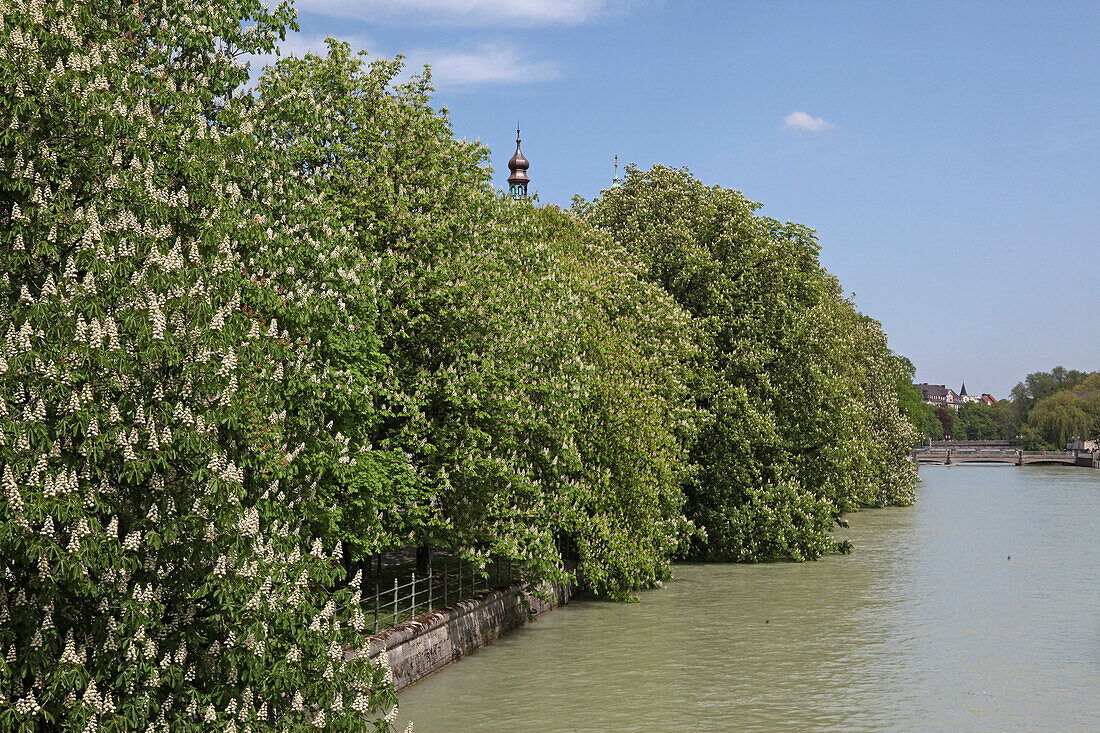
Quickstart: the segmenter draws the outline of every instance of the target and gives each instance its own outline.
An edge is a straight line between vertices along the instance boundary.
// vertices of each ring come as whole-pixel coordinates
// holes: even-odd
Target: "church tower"
[[[516,151],[508,163],[511,173],[508,179],[510,186],[510,194],[514,200],[527,199],[529,178],[526,172],[529,167],[529,162],[524,156],[520,148],[520,130],[517,123]]]

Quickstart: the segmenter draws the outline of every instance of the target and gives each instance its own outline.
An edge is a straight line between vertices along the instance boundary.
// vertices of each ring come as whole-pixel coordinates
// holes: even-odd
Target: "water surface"
[[[637,731],[912,730],[961,731],[1020,730],[1100,730],[1100,576],[1095,557],[1100,531],[1100,471],[1077,467],[923,466],[915,507],[863,511],[849,517],[851,527],[841,533],[855,545],[854,553],[802,564],[774,563],[755,565],[679,564],[666,587],[641,594],[641,603],[621,604],[582,599],[550,613],[401,693],[400,731],[411,718],[418,733],[469,731]]]

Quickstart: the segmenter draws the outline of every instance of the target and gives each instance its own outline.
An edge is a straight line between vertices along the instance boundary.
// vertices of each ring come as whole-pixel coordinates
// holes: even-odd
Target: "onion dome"
[[[512,174],[507,178],[510,185],[510,193],[514,199],[525,198],[527,195],[527,186],[530,180],[525,171],[531,166],[520,149],[520,144],[521,140],[519,127],[517,125],[516,151],[507,164]]]

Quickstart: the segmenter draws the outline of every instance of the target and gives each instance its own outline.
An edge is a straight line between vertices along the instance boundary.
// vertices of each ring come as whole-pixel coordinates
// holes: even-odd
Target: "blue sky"
[[[915,361],[918,379],[1003,396],[1028,373],[1052,367],[1100,370],[1100,2],[698,2],[675,0],[297,0],[301,32],[283,44],[286,50],[321,49],[328,34],[383,57],[403,53],[414,68],[431,62],[440,104],[449,107],[456,135],[488,144],[498,185],[504,185],[518,117],[533,186],[542,202],[567,206],[574,193],[590,199],[610,183],[613,155],[646,169],[654,163],[688,167],[703,181],[741,190],[770,216],[817,229],[823,263],[855,297],[862,311],[882,321],[894,349]]]

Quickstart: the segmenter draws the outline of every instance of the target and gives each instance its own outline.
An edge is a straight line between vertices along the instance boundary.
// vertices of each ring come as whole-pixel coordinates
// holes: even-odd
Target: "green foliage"
[[[1093,414],[1091,410],[1091,392],[1100,392],[1100,371],[1089,373],[1057,366],[1049,372],[1032,372],[1012,390],[1011,415],[1012,419],[1011,438],[1021,434],[1027,449],[1062,449],[1068,440],[1087,439],[1100,433],[1100,429],[1093,428]],[[1004,433],[1007,415],[998,415],[998,422]],[[1081,393],[1078,400],[1070,399],[1076,393]]]
[[[1028,374],[1024,382],[1018,383],[1011,392],[1012,399],[1016,406],[1021,423],[1026,421],[1029,412],[1036,402],[1059,391],[1071,389],[1076,385],[1083,382],[1090,377],[1090,373],[1073,370],[1067,370],[1063,367],[1057,366],[1049,372],[1037,372]]]
[[[668,559],[690,526],[680,515],[683,443],[692,428],[685,409],[685,364],[694,346],[685,335],[686,315],[658,289],[640,281],[630,260],[568,214],[503,200],[489,186],[485,148],[454,140],[445,113],[431,109],[429,73],[393,87],[400,62],[363,62],[344,44],[331,41],[328,56],[283,59],[259,83],[259,105],[272,120],[294,166],[323,178],[331,203],[364,251],[372,252],[385,290],[378,306],[385,366],[372,393],[380,419],[371,423],[374,445],[407,457],[407,491],[362,502],[348,482],[332,488],[340,506],[353,503],[376,507],[383,515],[381,543],[443,544],[478,562],[494,555],[520,560],[536,578],[564,574],[555,540],[568,536],[577,547],[585,580],[595,591],[617,596],[666,576]],[[361,529],[343,519],[338,530],[350,545]]]
[[[381,241],[391,245],[395,238],[388,230],[421,208],[422,201],[395,201],[394,192],[407,184],[400,179],[425,174],[419,160],[409,161],[409,174],[402,177],[394,161],[407,151],[388,141],[410,121],[426,117],[421,110],[403,108],[403,96],[389,93],[385,86],[399,66],[392,62],[375,62],[368,76],[354,76],[359,62],[351,60],[348,46],[334,43],[332,59],[326,63],[315,56],[284,59],[265,71],[258,84],[255,112],[265,120],[280,149],[280,161],[290,179],[299,178],[310,186],[314,216],[329,223],[320,237],[299,251],[312,261],[286,263],[286,252],[271,251],[272,267],[281,262],[311,280],[308,287],[330,292],[338,286],[342,297],[339,313],[313,311],[306,314],[314,323],[325,362],[342,382],[342,389],[322,395],[330,422],[325,424],[343,455],[336,465],[326,461],[326,453],[320,453],[312,482],[328,511],[314,518],[315,531],[342,541],[350,570],[371,553],[408,543],[409,535],[422,524],[425,489],[405,454],[379,437],[397,409],[381,399],[388,392],[390,360],[381,355],[393,350],[388,335],[409,325],[397,318],[380,282],[388,277],[375,250]],[[419,149],[441,135],[421,128],[408,130],[403,145]],[[344,278],[342,283],[315,282],[319,271],[334,270]],[[354,328],[341,327],[350,320]]]
[[[944,436],[943,424],[939,420],[934,406],[922,402],[907,412],[907,416],[919,435],[922,443],[928,440],[942,440]]]
[[[1096,392],[1100,392],[1100,371],[1089,374],[1088,376],[1073,387],[1073,391]]]
[[[339,592],[341,544],[313,531],[329,508],[309,489],[311,477],[335,471],[347,454],[347,442],[323,428],[342,416],[354,383],[333,360],[379,362],[377,339],[340,343],[317,329],[373,328],[370,297],[349,311],[343,293],[354,293],[367,263],[329,223],[309,177],[292,177],[248,103],[231,92],[247,75],[232,57],[269,49],[293,16],[284,4],[270,12],[251,0],[211,5],[58,1],[52,4],[0,2],[0,84],[6,104],[0,111],[0,333],[0,452],[4,491],[0,505],[0,730],[301,730],[361,730],[366,717],[396,702],[385,671],[343,652],[364,643],[355,609],[357,581]]]
[[[819,264],[811,230],[762,218],[743,197],[660,166],[573,213],[503,199],[491,188],[484,147],[454,139],[446,113],[431,108],[429,71],[396,85],[401,60],[364,62],[333,41],[326,57],[285,58],[264,73],[254,95],[236,91],[248,74],[235,57],[269,50],[294,19],[286,3],[269,12],[259,2],[0,2],[0,285],[0,574],[0,730],[333,730],[388,729],[395,701],[389,673],[352,652],[364,646],[357,563],[375,551],[408,543],[444,545],[477,562],[495,556],[520,561],[532,577],[568,577],[558,545],[567,538],[588,586],[616,599],[667,577],[670,557],[687,553],[731,559],[814,558],[834,547],[828,532],[844,510],[912,501],[913,471],[902,455],[916,438],[905,416],[909,367],[889,349],[879,324],[859,314]]]
[[[418,438],[429,447],[416,457],[436,486],[441,519],[435,530],[453,546],[524,560],[535,575],[551,573],[559,560],[552,541],[562,534],[575,540],[586,585],[614,597],[667,576],[667,563],[687,525],[680,517],[681,435],[691,430],[685,408],[684,366],[692,346],[684,337],[686,317],[662,292],[639,281],[632,269],[608,251],[608,243],[564,213],[495,199],[497,229],[438,265],[435,274],[448,284],[419,306],[440,315],[419,337],[440,361],[435,373],[421,373],[409,390],[423,395],[422,420],[405,426],[404,440]]]
[[[1005,400],[994,404],[988,404],[977,402],[966,403],[959,408],[955,417],[953,437],[960,440],[994,440],[998,439],[1011,440],[1015,438],[1015,427],[1013,419],[1011,402]]]
[[[1023,427],[1025,446],[1031,449],[1064,449],[1069,442],[1081,440],[1100,440],[1100,392],[1083,392],[1078,395],[1074,391],[1060,390],[1034,404]]]
[[[861,505],[911,502],[914,473],[903,453],[917,439],[899,408],[898,384],[905,376],[905,365],[889,351],[878,324],[860,315],[840,296],[839,285],[819,266],[812,230],[756,216],[756,206],[734,191],[703,185],[685,171],[656,166],[646,173],[630,167],[623,184],[590,203],[577,199],[573,209],[640,260],[648,279],[660,285],[692,315],[699,352],[692,380],[692,392],[701,415],[699,436],[691,452],[698,471],[685,486],[690,517],[707,532],[696,539],[692,554],[721,559],[816,558],[833,547],[828,531],[841,513]]]
[[[898,407],[906,417],[917,432],[920,442],[930,439],[937,433],[942,434],[942,428],[938,428],[938,422],[934,417],[931,406],[923,403],[921,391],[914,385],[912,381],[915,374],[915,368],[911,361],[904,357],[899,357],[899,363],[902,374],[895,386],[898,397]]]

